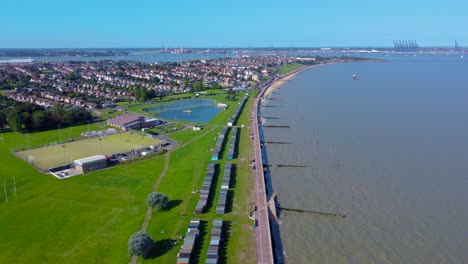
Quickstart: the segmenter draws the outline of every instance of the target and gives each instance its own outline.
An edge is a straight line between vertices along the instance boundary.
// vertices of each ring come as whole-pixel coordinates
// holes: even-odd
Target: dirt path
[[[164,155],[165,159],[164,167],[163,168],[160,174],[153,187],[153,191],[157,191],[158,188],[168,169],[170,160],[170,153],[187,145],[195,141],[209,133],[218,127],[219,126],[214,126],[214,127],[201,134],[187,142],[183,144],[176,147]],[[152,209],[148,208],[146,212],[146,214],[141,229],[142,232],[146,232],[150,221],[152,216]],[[133,256],[131,260],[131,264],[136,264],[137,262],[138,257],[137,256]]]

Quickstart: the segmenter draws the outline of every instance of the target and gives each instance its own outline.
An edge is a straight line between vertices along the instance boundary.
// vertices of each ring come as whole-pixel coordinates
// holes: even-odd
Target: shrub
[[[159,211],[163,210],[168,204],[169,200],[167,196],[163,194],[157,192],[153,192],[149,194],[146,200],[146,202],[147,206],[153,209],[155,209]]]
[[[138,231],[131,236],[128,242],[128,251],[130,256],[137,256],[145,258],[149,255],[148,254],[154,245],[154,241],[153,240],[146,232]]]

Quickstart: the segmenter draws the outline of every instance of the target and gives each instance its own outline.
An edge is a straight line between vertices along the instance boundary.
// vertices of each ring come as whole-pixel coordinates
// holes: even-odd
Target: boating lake
[[[323,66],[303,72],[271,95],[271,99],[262,110],[262,116],[280,118],[265,120],[266,124],[292,126],[288,128],[264,128],[265,141],[287,142],[292,144],[266,144],[274,191],[278,193],[281,207],[345,214],[346,218],[282,211],[280,229],[286,263],[468,263],[468,255],[468,133],[468,62],[455,57],[433,56],[422,60],[401,58],[380,62],[349,63]],[[276,167],[281,164],[309,166],[304,168]],[[353,74],[359,76],[354,81]]]
[[[219,113],[221,109],[215,105],[216,101],[208,99],[194,99],[192,100],[187,100],[179,102],[162,105],[145,109],[146,112],[153,113],[157,113],[156,116],[157,117],[164,119],[182,121],[193,123],[207,123]]]

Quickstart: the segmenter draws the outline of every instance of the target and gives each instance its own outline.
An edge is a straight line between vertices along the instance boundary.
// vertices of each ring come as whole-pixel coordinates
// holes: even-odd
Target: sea
[[[386,59],[381,62],[356,62],[321,66],[303,72],[274,92],[261,109],[264,124],[290,127],[264,127],[264,134],[266,145],[272,188],[278,195],[278,206],[284,208],[280,213],[279,228],[283,255],[286,263],[468,263],[468,61],[459,55],[393,55],[379,54],[374,57]],[[296,212],[289,209],[300,209],[308,212]]]

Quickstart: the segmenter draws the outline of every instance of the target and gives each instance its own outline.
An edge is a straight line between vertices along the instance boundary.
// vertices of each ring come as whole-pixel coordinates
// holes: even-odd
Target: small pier
[[[263,127],[270,128],[290,128],[290,126],[288,125],[263,125]]]
[[[277,211],[277,207],[275,202],[276,196],[277,198],[277,193],[275,192],[270,198],[267,204],[271,212],[276,223],[280,223],[279,222]]]
[[[279,207],[278,209],[286,211],[294,212],[299,213],[305,213],[318,215],[323,216],[334,217],[343,219],[346,218],[346,215],[339,213],[332,213],[316,211],[300,209],[293,208]]]
[[[298,165],[282,164],[278,164],[277,167],[290,167],[303,168],[308,167],[310,166],[302,165]]]
[[[279,117],[269,117],[265,116],[260,118],[267,119],[283,119]]]

